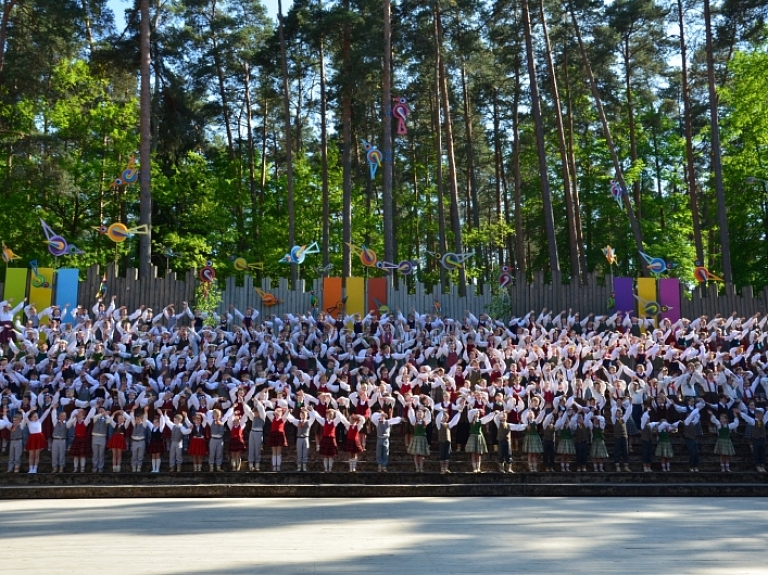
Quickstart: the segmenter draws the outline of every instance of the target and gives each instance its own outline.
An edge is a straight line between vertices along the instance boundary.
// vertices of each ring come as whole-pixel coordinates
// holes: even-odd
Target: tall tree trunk
[[[532,31],[529,8],[527,0],[522,0],[521,6],[527,56],[529,80],[530,84],[531,108],[535,126],[539,164],[543,209],[543,216],[548,246],[548,251],[550,262],[550,269],[553,275],[560,271],[551,196],[548,177],[546,151],[538,88],[534,58],[532,38]]]
[[[638,263],[638,267],[643,276],[648,277],[649,271],[638,253],[643,251],[642,233],[635,215],[627,190],[626,184],[613,141],[607,119],[603,108],[602,102],[587,53],[585,48],[572,2],[569,2],[569,10],[576,35],[584,67],[587,74],[595,103],[601,122],[605,139],[613,162],[617,180],[623,191],[623,200],[629,219],[638,254],[634,257]]]
[[[255,148],[253,128],[252,124],[253,118],[250,85],[250,69],[247,62],[243,62],[244,74],[244,91],[246,111],[248,167],[249,175],[249,193],[251,201],[251,217],[254,243],[258,242],[259,236],[259,223],[261,218],[256,190],[255,169]]]
[[[393,223],[394,212],[392,191],[393,175],[392,131],[391,122],[392,118],[391,71],[391,0],[383,0],[384,36],[382,67],[382,127],[383,131],[382,150],[382,192],[384,244],[384,255],[386,261],[391,262],[395,261],[394,221]]]
[[[694,160],[690,94],[687,59],[687,48],[685,37],[684,9],[682,0],[677,0],[681,63],[682,83],[681,87],[684,113],[684,122],[686,153],[686,171],[694,236],[694,241],[697,261],[702,265],[706,265],[704,258],[704,252],[698,203],[696,174]]]
[[[500,114],[498,100],[498,90],[495,86],[493,89],[493,109],[492,107],[493,118],[494,167],[495,186],[497,217],[498,223],[503,224],[508,220],[505,218],[506,208],[506,194],[502,194],[502,166],[503,160],[500,137]],[[504,251],[507,238],[505,233],[504,241],[502,241],[498,247],[498,261],[500,267],[505,265]],[[502,206],[502,196],[504,199],[504,209]]]
[[[435,2],[434,15],[437,25],[438,59],[443,116],[445,132],[445,146],[448,163],[448,174],[451,197],[451,219],[454,238],[454,249],[457,254],[464,254],[460,214],[456,165],[454,153],[452,122],[446,69],[444,60],[442,56],[442,47],[443,31],[439,9]],[[459,294],[462,298],[466,292],[466,275],[464,265],[458,268],[459,276]]]
[[[629,40],[628,34],[624,41],[624,47],[623,51],[625,78],[625,86],[630,146],[630,158],[633,167],[637,165],[638,158],[635,115],[634,112],[634,101],[632,92],[631,75],[631,64]],[[642,219],[642,207],[641,182],[638,177],[632,184],[635,213],[638,219]]]
[[[139,274],[141,278],[149,278],[151,274],[151,242],[152,220],[151,171],[150,153],[151,149],[151,107],[150,74],[151,57],[150,50],[150,19],[149,0],[141,0],[140,9],[140,154],[140,211],[139,224],[147,226],[148,233],[139,235]]]
[[[282,75],[283,103],[285,139],[285,147],[287,167],[287,179],[286,184],[287,188],[288,226],[288,244],[290,250],[295,244],[295,225],[294,192],[292,150],[290,99],[287,58],[284,31],[284,18],[282,10],[282,0],[278,0],[279,40],[280,44]],[[291,280],[294,285],[298,277],[297,265],[291,265]]]
[[[350,25],[347,18],[343,26],[342,55],[342,68],[344,72],[341,86],[342,92],[341,96],[342,104],[342,162],[343,176],[342,241],[342,277],[351,277],[351,253],[348,244],[352,242],[351,231],[351,201],[352,179],[352,114],[351,51],[351,36]],[[350,9],[350,0],[345,0],[344,8],[347,13]]]
[[[442,141],[442,126],[440,109],[441,103],[440,64],[440,44],[438,30],[437,19],[435,18],[433,23],[434,31],[435,62],[434,77],[434,105],[432,105],[433,99],[429,98],[433,114],[433,132],[435,136],[435,151],[436,163],[435,167],[437,194],[438,224],[438,247],[437,252],[441,254],[447,252],[447,244],[444,197],[442,161],[443,148]],[[438,261],[437,266],[440,273],[440,283],[443,290],[447,287],[446,269]]]
[[[520,274],[525,274],[527,269],[525,233],[522,210],[522,179],[520,157],[520,149],[521,145],[519,111],[521,95],[521,63],[518,55],[515,59],[515,67],[513,100],[512,119],[513,147],[512,168],[514,172],[515,231],[516,261],[516,268]]]
[[[467,181],[468,193],[471,199],[471,212],[473,229],[480,230],[480,210],[475,170],[474,147],[472,129],[472,121],[468,90],[466,72],[466,63],[462,61],[460,74],[461,78],[463,97],[463,106],[465,125],[466,148],[467,160]],[[482,247],[478,244],[475,249],[475,257],[476,265],[480,272],[477,279],[478,290],[482,290],[484,279],[484,272],[487,268],[483,261]]]
[[[266,161],[267,155],[268,133],[268,99],[265,94],[263,104],[263,110],[261,134],[261,146],[260,169],[260,208],[263,208],[265,194],[266,192],[267,162]]]
[[[88,11],[87,0],[81,0],[81,8],[83,12],[83,18],[86,36],[86,38],[89,48],[90,53],[93,54],[94,48],[94,40],[93,36],[92,31],[91,19]]]
[[[330,223],[329,188],[327,137],[327,98],[325,69],[324,46],[324,36],[320,37],[320,94],[321,116],[321,167],[322,189],[323,213],[323,229],[322,248],[323,266],[327,265],[329,261]]]
[[[2,17],[0,20],[0,86],[4,85],[4,79],[3,75],[6,49],[6,44],[8,27],[9,25],[11,12],[17,3],[17,0],[3,0],[3,10]]]
[[[585,271],[581,269],[580,260],[580,254],[582,247],[579,243],[576,227],[577,223],[572,195],[570,173],[562,112],[562,107],[550,42],[546,17],[542,0],[540,0],[539,5],[548,70],[551,78],[551,84],[553,103],[563,179],[563,184],[568,226],[570,264],[571,262],[571,281],[586,282]]]

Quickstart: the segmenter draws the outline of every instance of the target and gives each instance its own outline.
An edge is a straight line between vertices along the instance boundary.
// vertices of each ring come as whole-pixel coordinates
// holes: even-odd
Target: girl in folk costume
[[[482,432],[482,425],[490,421],[496,413],[492,413],[481,419],[480,409],[471,409],[468,414],[468,418],[470,423],[470,434],[466,446],[466,451],[470,454],[472,467],[474,473],[481,473],[482,455],[488,452],[487,445]]]
[[[336,402],[328,392],[318,393],[318,402],[313,410],[317,413],[316,414],[324,418],[328,410],[337,406]],[[319,451],[322,439],[322,426],[318,423],[315,427],[315,439],[316,451]],[[317,423],[317,418],[314,419]]]
[[[272,472],[279,472],[281,467],[282,457],[282,449],[288,446],[287,439],[285,433],[285,423],[289,414],[289,409],[281,407],[276,407],[274,411],[270,411],[266,413],[267,418],[271,421],[268,443],[272,450]]]
[[[193,420],[191,423],[187,418],[187,424],[190,428],[190,439],[188,451],[193,461],[193,471],[198,472],[202,471],[203,460],[208,453],[206,437],[209,434],[206,428],[207,422],[202,414],[198,413],[193,416]]]
[[[527,455],[529,470],[532,472],[538,472],[538,457],[544,450],[541,437],[539,435],[535,412],[528,410],[526,414],[527,419],[524,439],[523,444],[523,450]],[[551,412],[544,421],[544,426],[550,426],[554,435],[553,415]],[[542,410],[541,415],[545,414]]]
[[[36,474],[41,450],[47,447],[47,442],[42,431],[42,420],[46,418],[50,414],[51,408],[47,408],[41,418],[36,411],[27,412],[21,411],[22,418],[20,425],[20,429],[28,428],[29,434],[26,444],[26,448],[29,454],[29,473]],[[14,421],[13,427],[15,428],[16,422]]]
[[[336,440],[336,426],[340,423],[346,422],[345,426],[349,427],[349,422],[344,418],[342,414],[333,409],[329,409],[324,418],[318,414],[315,415],[316,421],[322,426],[323,434],[320,447],[320,453],[323,458],[324,466],[324,472],[332,472],[334,459],[338,455],[338,450]]]
[[[302,407],[299,412],[299,418],[295,418],[290,412],[287,416],[287,421],[296,426],[297,430],[296,438],[297,466],[297,471],[307,471],[307,467],[309,447],[309,434],[314,418],[314,411],[309,411],[306,407]]]
[[[241,425],[241,418],[236,409],[236,406],[231,406],[223,419],[225,423],[230,429],[229,450],[232,471],[239,471],[241,464],[241,453],[247,449],[243,438],[244,425]],[[246,406],[243,402],[242,406]]]
[[[414,429],[413,437],[407,449],[408,454],[413,455],[416,472],[421,473],[423,472],[424,461],[425,457],[429,455],[429,444],[427,440],[427,436],[426,429],[431,421],[431,412],[421,408],[415,412],[412,406],[408,412],[408,417],[410,422]]]
[[[77,409],[73,411],[71,416],[67,422],[67,427],[70,428],[74,427],[74,438],[69,449],[69,453],[74,459],[74,472],[85,471],[85,466],[86,458],[89,453],[90,443],[88,436],[88,426],[93,415],[93,411],[86,416],[85,411],[81,409]]]
[[[413,437],[413,427],[407,417],[407,414],[414,404],[414,399],[412,393],[409,391],[403,394],[397,391],[393,392],[396,396],[399,403],[399,409],[395,411],[402,414],[402,418],[404,439],[406,449],[408,448]]]
[[[670,433],[676,432],[680,421],[678,421],[673,424],[668,423],[666,419],[663,419],[655,426],[655,430],[658,434],[658,441],[655,452],[656,457],[660,458],[662,462],[662,471],[666,472],[670,472],[670,460],[674,457],[674,453],[670,438]]]
[[[125,439],[127,427],[125,413],[119,409],[114,411],[110,419],[109,423],[113,428],[113,432],[107,443],[106,448],[112,451],[112,472],[118,472],[121,470],[123,452],[127,449],[127,444]]]
[[[730,435],[731,431],[737,429],[740,419],[735,417],[733,422],[729,424],[727,414],[721,414],[719,420],[712,414],[710,420],[713,426],[717,428],[718,439],[715,445],[714,453],[720,456],[721,472],[731,472],[730,467],[730,457],[736,454]],[[739,410],[735,410],[736,414],[740,414]]]
[[[354,414],[350,416],[349,421],[341,420],[347,429],[346,439],[344,445],[344,449],[349,455],[349,472],[356,472],[356,468],[358,460],[358,454],[363,452],[362,443],[363,430],[367,420],[362,415]]]
[[[162,455],[165,451],[165,441],[163,435],[165,428],[165,417],[161,415],[161,411],[157,410],[154,415],[151,426],[149,431],[150,435],[150,440],[147,452],[151,455],[152,463],[152,473],[160,473]]]
[[[604,473],[604,461],[608,458],[608,454],[605,441],[605,417],[598,415],[593,418],[588,419],[587,424],[592,430],[592,442],[590,450],[590,456],[592,460],[595,472],[599,471]]]
[[[354,392],[349,395],[349,399],[354,408],[355,414],[362,416],[366,422],[370,419],[371,411],[371,405],[377,401],[375,388],[371,389],[368,384],[361,384],[359,393]],[[359,432],[359,439],[363,452],[366,452],[367,429],[364,425]]]
[[[440,454],[441,474],[450,473],[449,467],[451,454],[451,429],[456,426],[460,417],[460,413],[455,413],[451,419],[449,410],[440,410],[436,417],[436,423],[438,434],[438,439]]]
[[[560,457],[560,463],[561,471],[569,471],[570,457],[576,453],[570,426],[570,421],[572,414],[570,410],[563,411],[555,424],[555,429],[558,435],[557,448],[557,453]]]
[[[456,409],[459,414],[459,419],[455,427],[455,443],[458,451],[461,451],[463,447],[465,447],[469,438],[470,428],[470,424],[468,416],[467,401],[465,396],[461,395],[456,399]]]

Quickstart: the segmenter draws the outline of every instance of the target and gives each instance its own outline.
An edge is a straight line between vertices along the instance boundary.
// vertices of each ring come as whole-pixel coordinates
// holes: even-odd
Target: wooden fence
[[[538,312],[545,307],[556,312],[571,309],[585,317],[588,313],[603,314],[609,312],[608,302],[613,292],[611,283],[590,273],[585,284],[562,283],[556,275],[553,282],[545,282],[543,273],[537,272],[530,283],[520,274],[507,289],[505,298],[514,314],[520,316],[531,310]],[[171,271],[161,273],[154,267],[150,278],[139,279],[137,269],[120,270],[113,264],[106,268],[107,296],[117,295],[117,306],[124,305],[131,311],[142,305],[150,306],[156,313],[172,302],[179,311],[184,301],[194,306],[195,290],[200,284],[196,271],[190,270],[181,276]],[[266,279],[257,285],[250,275],[239,279],[235,277],[218,278],[218,284],[224,293],[218,312],[226,311],[230,303],[242,311],[249,307],[257,309],[263,314],[303,313],[309,310],[312,293],[322,302],[323,278],[318,278],[309,282],[300,279],[292,290],[287,279],[273,281]],[[460,298],[457,286],[451,285],[444,293],[439,286],[428,287],[418,282],[410,293],[401,281],[398,289],[388,286],[385,305],[394,310],[400,308],[406,315],[412,308],[422,313],[434,313],[460,319],[467,310],[477,315],[486,311],[499,291],[498,287],[486,284],[481,291],[472,285],[467,286],[466,295]],[[690,292],[680,283],[680,313],[684,317],[727,315],[735,311],[741,316],[750,316],[757,312],[765,313],[768,309],[768,286],[756,294],[749,285],[738,291],[732,285],[710,284],[705,288],[700,287]],[[90,308],[93,304],[104,272],[96,265],[79,274],[78,303]],[[273,306],[265,306],[256,288],[275,297],[280,302]],[[365,313],[364,304],[359,309],[346,311]],[[57,287],[54,279],[53,290]]]

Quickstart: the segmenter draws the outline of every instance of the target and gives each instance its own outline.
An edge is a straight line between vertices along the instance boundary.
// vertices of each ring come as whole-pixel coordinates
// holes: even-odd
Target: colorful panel
[[[13,308],[26,296],[28,273],[28,268],[7,268],[4,289],[3,299],[11,302]],[[19,318],[23,317],[23,311],[21,311],[15,316]]]
[[[342,278],[323,278],[323,298],[322,309],[335,318],[339,316],[339,312],[344,312],[345,306],[342,293]]]
[[[634,278],[618,277],[614,279],[615,311],[620,311],[624,313],[628,312],[632,315],[635,315],[636,303],[634,296]]]
[[[361,277],[351,277],[346,279],[346,314],[351,315],[356,313],[364,317],[368,311],[365,306],[365,279]]]
[[[673,324],[681,319],[681,296],[680,283],[678,278],[665,278],[660,280],[659,285],[659,302],[662,307],[662,312],[660,317],[663,319],[669,319]]]
[[[37,274],[30,270],[30,285],[28,303],[35,306],[38,312],[43,310],[51,305],[53,296],[53,285],[54,269],[50,268],[37,268]],[[40,323],[45,323],[49,320],[45,318]]]
[[[72,268],[63,268],[56,271],[55,288],[55,303],[63,310],[66,304],[69,304],[69,310],[74,309],[77,305],[78,301],[79,281],[79,270]]]
[[[651,318],[656,319],[658,314],[659,308],[657,298],[657,284],[655,278],[637,278],[637,302],[638,316],[642,318]]]
[[[375,309],[379,310],[380,314],[385,313],[388,308],[387,305],[388,300],[387,297],[387,287],[389,282],[388,278],[383,277],[381,278],[372,278],[368,280],[367,289],[367,309],[370,310]]]

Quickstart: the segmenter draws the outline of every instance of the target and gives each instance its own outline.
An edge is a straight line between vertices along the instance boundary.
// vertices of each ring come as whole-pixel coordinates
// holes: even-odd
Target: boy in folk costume
[[[461,414],[457,412],[449,422],[449,412],[445,411],[440,411],[436,417],[436,424],[438,431],[438,441],[440,453],[441,474],[451,473],[449,468],[451,453],[451,430],[458,422]]]
[[[621,465],[623,464],[623,471],[627,472],[631,471],[628,464],[628,439],[627,422],[631,417],[631,410],[623,411],[614,400],[611,412],[612,422],[614,426],[614,462],[616,467],[616,471],[622,471]]]
[[[309,435],[315,416],[314,411],[310,411],[306,408],[301,408],[298,419],[289,413],[286,417],[288,421],[297,427],[296,442],[297,472],[307,471],[308,454],[310,446]],[[258,465],[256,469],[258,472]]]
[[[172,421],[167,414],[163,414],[165,426],[171,430],[171,434],[169,450],[169,466],[171,472],[181,472],[183,461],[183,450],[184,436],[190,434],[192,430],[191,426],[184,425],[184,416],[180,413],[174,416]]]
[[[496,434],[498,446],[498,457],[499,471],[502,473],[513,473],[512,464],[513,464],[511,450],[512,433],[526,430],[526,424],[519,424],[509,423],[507,419],[507,413],[504,411],[492,412],[495,425],[497,430]]]
[[[376,428],[377,438],[376,456],[379,472],[387,472],[387,468],[389,460],[389,454],[391,427],[400,423],[403,420],[399,417],[388,418],[387,414],[383,409],[371,416],[371,421]]]

